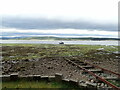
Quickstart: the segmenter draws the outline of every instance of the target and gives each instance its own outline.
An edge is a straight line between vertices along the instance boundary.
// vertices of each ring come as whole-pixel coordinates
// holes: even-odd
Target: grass
[[[44,44],[2,44],[3,48],[2,46],[2,52],[3,60],[17,60],[32,59],[49,57],[62,56],[79,56],[83,58],[86,57],[95,57],[97,58],[95,54],[97,51],[98,53],[97,49],[102,48],[104,48],[104,51],[107,52],[113,52],[118,51],[118,46],[110,46],[94,45],[60,45]],[[94,53],[90,55],[89,53]],[[10,46],[8,47],[5,46]],[[101,55],[96,55],[99,56]]]
[[[75,90],[79,88],[78,86],[75,86],[69,83],[54,82],[52,81],[53,82],[41,81],[31,81],[23,80],[20,80],[16,81],[11,81],[3,82],[2,84],[2,88],[71,88],[75,89]]]

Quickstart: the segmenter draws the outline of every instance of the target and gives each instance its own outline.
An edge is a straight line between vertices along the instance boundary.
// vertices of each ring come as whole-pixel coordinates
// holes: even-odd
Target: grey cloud
[[[69,28],[74,29],[90,29],[88,30],[93,29],[101,30],[112,31],[117,31],[117,27],[118,28],[116,24],[107,24],[99,23],[95,23],[91,21],[86,21],[80,20],[82,21],[78,20],[80,21],[71,21],[67,22],[69,21],[55,20],[56,19],[51,20],[43,18],[23,18],[17,17],[19,18],[15,17],[3,17],[2,22],[2,26],[7,28],[11,28],[26,29],[47,29],[45,30],[50,29],[65,29]]]

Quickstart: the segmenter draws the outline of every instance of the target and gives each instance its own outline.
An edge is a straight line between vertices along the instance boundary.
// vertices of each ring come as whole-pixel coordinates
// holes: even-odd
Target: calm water
[[[37,40],[0,40],[0,43],[10,43],[8,44],[12,43],[16,43],[29,44],[60,44],[58,43],[62,41],[49,41]],[[65,44],[78,44],[91,45],[113,45],[117,46],[118,45],[118,41],[91,41],[85,40],[87,41],[63,41]]]

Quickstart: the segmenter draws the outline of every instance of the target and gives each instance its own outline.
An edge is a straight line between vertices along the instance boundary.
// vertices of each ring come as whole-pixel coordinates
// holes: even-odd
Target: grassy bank
[[[78,87],[79,89],[79,87],[72,85],[69,83],[53,82],[41,81],[31,81],[23,80],[20,80],[16,81],[11,81],[3,82],[2,85],[3,90],[5,88],[74,88],[76,90]]]
[[[27,59],[40,58],[51,57],[60,56],[58,57],[63,56],[73,56],[88,57],[93,57],[91,55],[94,55],[92,53],[98,52],[101,50],[97,50],[101,48],[103,52],[107,53],[111,53],[117,51],[118,51],[118,46],[109,46],[93,45],[59,45],[43,44],[2,44],[3,48],[2,46],[2,52],[3,60],[16,60]],[[90,53],[92,54],[90,55],[88,55]],[[98,55],[96,56],[100,56],[102,55]],[[95,57],[95,55],[93,56],[94,57]]]

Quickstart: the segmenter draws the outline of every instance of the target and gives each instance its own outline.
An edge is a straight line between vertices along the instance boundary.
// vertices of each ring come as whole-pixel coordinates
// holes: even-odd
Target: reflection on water
[[[78,44],[91,45],[113,45],[117,46],[118,45],[118,41],[90,41],[86,40],[84,41],[61,41],[64,42],[64,44]],[[44,40],[46,41],[40,40],[0,40],[0,43],[17,43],[30,44],[59,44],[59,42],[62,42],[60,41],[48,41]]]

